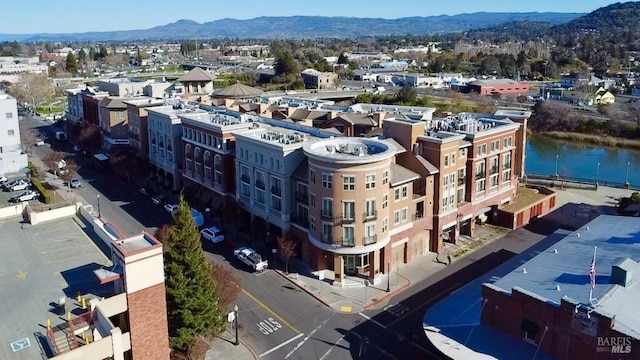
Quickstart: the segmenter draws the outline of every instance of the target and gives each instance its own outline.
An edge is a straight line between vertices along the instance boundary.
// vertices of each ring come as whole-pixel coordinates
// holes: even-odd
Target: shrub
[[[39,191],[43,198],[43,202],[46,204],[50,204],[52,200],[52,197],[50,191],[46,189],[42,183],[37,179],[36,178],[32,178],[31,180],[33,185],[37,191]]]

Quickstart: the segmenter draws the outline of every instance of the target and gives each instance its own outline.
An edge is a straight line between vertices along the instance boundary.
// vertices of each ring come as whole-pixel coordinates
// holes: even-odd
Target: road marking
[[[328,318],[315,328],[299,343],[285,356],[285,360],[287,359],[296,351],[308,340],[321,328],[330,320],[332,316]]]
[[[379,346],[375,344],[372,344],[368,338],[367,337],[363,337],[358,334],[354,332],[348,332],[358,338],[360,341],[364,341],[367,343],[363,344],[361,342],[361,347],[359,352],[359,356],[363,356],[362,351],[364,350],[366,354],[366,350],[367,346],[371,345],[377,349],[380,353],[392,359],[397,360],[399,360],[397,358]]]
[[[369,321],[370,321],[384,329],[388,328],[387,327],[387,326],[377,321],[363,313],[359,313],[359,315],[363,317]]]
[[[264,335],[268,335],[276,331],[281,328],[283,326],[272,318],[268,318],[267,320],[263,321],[260,322],[256,324],[258,328]]]
[[[299,331],[274,311],[258,299],[246,290],[242,288],[242,292],[251,299],[259,305],[266,310],[276,318],[283,324],[284,324],[292,330],[297,334],[298,334],[302,333]]]
[[[340,311],[344,313],[351,313],[352,311],[352,307],[350,306],[341,306]]]
[[[411,315],[415,312],[421,309],[423,305],[432,300],[428,300],[420,304],[413,309],[407,312],[401,316],[390,322],[387,326],[392,326],[398,322]],[[438,295],[449,293],[461,283],[456,283],[454,284],[443,291],[437,294]]]
[[[401,304],[393,304],[386,306],[383,310],[387,312],[388,312],[396,317],[398,317],[402,315],[406,312],[410,310],[410,308]]]
[[[301,333],[299,334],[285,342],[280,344],[273,348],[267,351],[260,355],[259,354],[259,358],[261,358],[277,350],[303,336],[305,335],[302,333]]]
[[[349,332],[347,332],[338,339],[319,359],[320,360],[325,360],[329,355],[332,351],[334,347],[340,343]]]
[[[268,269],[267,270],[256,272],[253,274],[257,277],[262,276],[262,275],[271,271],[272,270]]]

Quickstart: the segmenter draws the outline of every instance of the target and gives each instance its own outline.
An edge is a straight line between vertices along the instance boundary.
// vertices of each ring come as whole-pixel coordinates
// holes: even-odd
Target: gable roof
[[[179,78],[178,77],[178,82],[207,82],[215,80],[215,76],[198,67],[195,67],[187,73]]]
[[[127,105],[122,101],[124,99],[117,97],[108,96],[108,97],[103,98],[99,103],[100,106],[111,109],[126,109]]]

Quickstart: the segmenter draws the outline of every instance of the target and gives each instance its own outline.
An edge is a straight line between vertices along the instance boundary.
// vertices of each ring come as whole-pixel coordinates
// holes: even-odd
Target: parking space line
[[[301,332],[299,331],[273,310],[266,305],[246,290],[242,288],[242,292],[256,303],[266,310],[267,311],[272,315],[277,318],[280,322],[284,324],[292,330],[297,334],[301,334]]]
[[[276,346],[260,355],[259,354],[259,358],[261,358],[283,347],[301,337],[305,335],[303,333],[299,333],[299,334],[292,338]]]

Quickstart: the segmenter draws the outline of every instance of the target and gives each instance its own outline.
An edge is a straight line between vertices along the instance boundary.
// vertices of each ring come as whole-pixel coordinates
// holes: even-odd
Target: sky
[[[144,29],[167,24],[182,19],[194,20],[200,23],[226,18],[247,19],[262,16],[284,16],[303,15],[395,18],[416,16],[451,15],[484,11],[489,12],[567,12],[588,13],[598,8],[617,2],[609,0],[452,0],[445,1],[429,0],[323,0],[312,3],[308,0],[244,0],[240,2],[230,1],[200,2],[201,6],[195,5],[191,1],[182,2],[178,0],[113,0],[91,1],[65,0],[3,0],[0,9],[4,15],[0,24],[0,33],[10,34],[61,33]]]

